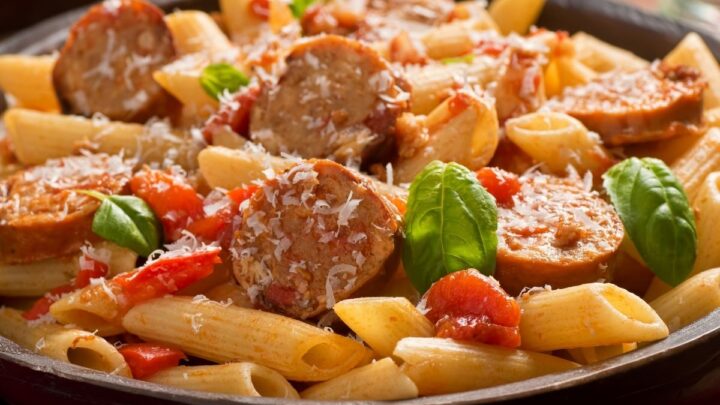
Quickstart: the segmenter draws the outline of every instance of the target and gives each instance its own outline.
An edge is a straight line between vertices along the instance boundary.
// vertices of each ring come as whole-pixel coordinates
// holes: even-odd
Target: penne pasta
[[[572,35],[571,39],[575,47],[575,55],[578,61],[598,73],[604,73],[619,69],[627,71],[633,71],[647,67],[648,62],[628,51],[614,46],[584,32],[580,31]]]
[[[135,124],[40,112],[24,109],[14,108],[5,113],[4,122],[18,158],[23,164],[40,164],[50,159],[73,155],[83,148],[110,154],[124,153],[137,156],[141,162],[164,162],[169,158],[184,167],[191,168],[195,165],[195,157],[200,144],[189,136],[173,133],[165,123],[161,122],[150,123],[146,126]]]
[[[190,109],[194,113],[205,117],[209,116],[212,112],[216,111],[219,105],[218,101],[213,98],[205,92],[200,83],[200,78],[203,67],[210,63],[206,59],[196,54],[193,54],[154,72],[153,77],[156,82],[168,92],[180,101],[186,109]]]
[[[220,0],[219,4],[223,21],[229,32],[232,41],[241,45],[246,43],[258,36],[262,29],[264,21],[262,19],[251,12],[251,0]]]
[[[473,33],[472,22],[462,21],[440,26],[432,30],[427,34],[422,37],[421,42],[425,47],[425,51],[428,57],[438,60],[465,55],[471,53],[475,45],[473,38]]]
[[[367,365],[352,370],[347,373],[327,381],[316,384],[308,388],[301,393],[302,399],[319,400],[368,400],[372,401],[395,400],[414,398],[418,396],[418,389],[411,379],[394,363],[392,359],[387,357]]]
[[[167,297],[149,301],[133,308],[125,316],[122,323],[126,330],[146,340],[164,343],[178,347],[188,354],[215,362],[248,361],[274,369],[290,380],[305,381],[324,381],[345,373],[367,358],[367,350],[360,344],[350,339],[287,317],[261,311],[231,306],[225,306],[205,300],[195,300],[185,297]]]
[[[511,33],[525,34],[537,19],[545,4],[545,0],[495,0],[490,5],[488,9],[490,15],[498,26],[500,31],[503,35],[507,35]]]
[[[568,349],[567,351],[573,360],[583,365],[594,364],[632,351],[637,349],[637,343],[624,343],[614,345],[583,348]]]
[[[282,375],[271,369],[256,364],[244,362],[245,363],[231,363],[218,365],[198,366],[181,366],[168,368],[150,376],[147,381],[163,385],[190,390],[255,397],[270,397],[275,398],[298,399],[299,395],[295,389]]]
[[[55,112],[59,111],[59,105],[52,82],[52,72],[56,58],[52,56],[2,55],[0,59],[0,89],[9,94],[14,98],[20,107],[44,111]]]
[[[21,316],[20,311],[8,308],[0,308],[0,335],[4,336],[29,350],[65,362],[126,377],[131,377],[130,369],[122,356],[115,347],[104,339],[91,333],[76,329],[69,329],[56,324],[41,323],[33,326]]]
[[[671,65],[688,65],[698,69],[702,72],[703,76],[708,82],[709,86],[704,95],[704,109],[711,109],[720,106],[720,67],[718,63],[710,50],[702,39],[698,34],[692,32],[687,34],[684,39],[662,60]]]
[[[406,298],[392,297],[368,297],[343,300],[334,305],[333,309],[339,318],[380,356],[391,356],[397,342],[406,337],[431,337],[434,333],[434,328],[431,322],[410,303]]]
[[[67,283],[80,271],[80,255],[51,259],[31,263],[10,265],[6,264],[0,264],[0,295],[4,296],[25,297],[39,296],[54,288]],[[110,258],[108,265],[110,276],[126,272],[134,269],[137,258],[137,253],[108,242],[100,242],[94,248],[106,250]]]
[[[651,301],[650,305],[667,324],[671,332],[682,328],[703,317],[720,307],[720,267],[715,269],[703,271],[693,276],[668,292]]]
[[[711,128],[686,152],[672,164],[671,169],[683,187],[687,196],[689,201],[693,203],[699,191],[702,184],[710,173],[720,170],[720,133],[720,129],[716,128]]]
[[[94,331],[101,336],[111,336],[124,332],[119,319],[122,314],[116,293],[103,278],[99,282],[65,295],[50,306],[50,314],[59,322],[66,325],[71,324],[88,331]]]
[[[720,266],[720,252],[717,248],[720,244],[720,235],[716,232],[720,227],[720,172],[713,172],[705,178],[695,199],[693,204],[697,215],[696,219],[697,235],[697,256],[694,268],[695,273]]]
[[[499,142],[497,113],[492,103],[473,94],[461,92],[446,100],[431,113],[423,123],[428,132],[426,142],[419,142],[414,136],[403,136],[400,141],[399,149],[405,149],[405,144],[413,145],[408,149],[415,150],[411,155],[408,151],[398,160],[395,171],[396,182],[410,182],[428,164],[434,160],[449,162],[453,161],[464,165],[473,170],[479,169],[488,163],[494,154]],[[462,106],[460,111],[458,105]]]
[[[519,302],[523,311],[520,327],[522,348],[535,351],[548,351],[562,349],[602,346],[633,342],[642,342],[658,340],[667,336],[669,332],[667,327],[651,307],[640,298],[627,291],[612,284],[591,283],[562,289],[526,294],[520,297]]]
[[[551,112],[536,112],[508,120],[505,127],[508,138],[516,145],[536,161],[542,163],[551,171],[557,174],[565,174],[568,166],[572,166],[580,173],[591,172],[599,176],[612,164],[612,160],[597,134],[589,132],[580,121],[566,114]]]
[[[222,147],[208,147],[198,154],[198,162],[200,171],[210,187],[218,187],[226,189],[230,189],[251,183],[256,180],[266,178],[264,171],[268,169],[275,171],[281,171],[289,167],[293,162],[281,158],[272,156],[263,152],[258,152],[247,150],[235,150]]]
[[[175,46],[180,56],[200,52],[206,52],[212,54],[232,53],[234,49],[231,43],[212,18],[205,12],[193,10],[176,11],[166,16],[165,20],[172,34]]]
[[[483,59],[479,59],[470,64],[458,63],[447,65],[431,65],[408,70],[407,78],[412,87],[411,96],[412,113],[418,115],[430,113],[446,99],[452,95],[452,90],[467,81],[473,84],[484,84],[491,80],[494,73],[494,68]]]
[[[469,344],[443,338],[405,338],[399,342],[393,355],[405,361],[401,368],[417,385],[420,395],[444,394],[471,390],[523,380],[543,375],[570,370],[579,367],[576,363],[550,355],[481,344]]]

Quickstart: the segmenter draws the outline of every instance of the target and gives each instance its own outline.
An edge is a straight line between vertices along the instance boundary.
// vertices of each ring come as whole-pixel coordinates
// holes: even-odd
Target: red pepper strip
[[[174,293],[206,277],[212,273],[215,264],[221,263],[219,256],[222,249],[218,247],[198,252],[190,253],[185,256],[171,257],[160,259],[132,272],[119,275],[112,279],[110,283],[121,288],[121,293],[125,303],[130,307],[151,299]]]
[[[162,345],[149,343],[135,343],[124,345],[118,349],[130,368],[134,378],[139,379],[147,378],[164,369],[177,366],[182,359],[188,359],[182,351]]]

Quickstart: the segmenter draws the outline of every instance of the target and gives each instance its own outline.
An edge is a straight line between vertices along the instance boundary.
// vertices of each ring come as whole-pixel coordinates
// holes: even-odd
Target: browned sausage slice
[[[173,60],[175,52],[172,36],[164,21],[162,11],[153,5],[141,0],[113,0],[94,6],[73,26],[54,68],[53,81],[58,96],[66,112],[88,116],[99,112],[114,120],[142,122],[153,116],[165,115],[170,97],[153,79],[152,75],[154,71]]]
[[[507,292],[517,294],[525,287],[551,285],[555,289],[610,278],[608,266],[618,250],[624,235],[624,228],[614,209],[594,192],[585,190],[581,182],[539,174],[532,174],[521,178],[522,186],[511,207],[498,207],[498,243],[496,277]]]
[[[703,94],[706,84],[697,70],[686,66],[669,67],[657,62],[647,68],[632,72],[614,72],[608,73],[585,85],[567,88],[563,94],[549,101],[546,105],[551,109],[568,113],[581,121],[590,130],[598,133],[607,145],[618,145],[651,141],[693,134],[701,129],[703,108]]]
[[[376,161],[385,159],[382,155],[391,149],[397,116],[408,109],[409,94],[401,90],[404,85],[376,51],[359,42],[342,37],[329,35],[312,38],[297,45],[286,59],[286,69],[275,85],[265,85],[252,108],[250,123],[251,139],[261,144],[272,154],[283,152],[296,153],[305,158],[328,158],[342,162],[349,160]]]
[[[332,307],[336,301],[346,298],[380,273],[385,263],[395,250],[395,236],[398,230],[397,214],[390,204],[373,189],[371,185],[348,169],[332,161],[320,160],[297,164],[284,173],[266,182],[242,209],[242,221],[232,248],[235,276],[256,305],[302,319],[314,316]]]
[[[118,156],[91,155],[52,160],[42,165],[19,172],[0,182],[0,263],[24,263],[76,253],[86,240],[92,241],[98,239],[91,230],[93,216],[100,203],[97,199],[80,194],[73,190],[94,190],[107,194],[118,194],[124,190],[131,175],[132,165]]]

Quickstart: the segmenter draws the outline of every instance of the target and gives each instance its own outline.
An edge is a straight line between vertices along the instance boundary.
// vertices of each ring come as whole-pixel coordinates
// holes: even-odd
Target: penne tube
[[[20,107],[44,111],[55,112],[60,110],[52,81],[52,72],[56,58],[52,56],[2,55],[0,59],[0,89],[14,97]]]
[[[235,50],[229,40],[210,16],[205,12],[194,10],[175,11],[164,18],[173,37],[175,46],[180,56],[200,52],[206,52],[213,54],[231,53]]]
[[[409,69],[406,76],[412,87],[411,96],[412,113],[417,115],[430,113],[446,99],[452,95],[452,91],[466,82],[484,84],[491,80],[494,73],[493,67],[482,59],[477,59],[471,64],[457,63],[446,65],[432,65]]]
[[[648,62],[643,59],[624,49],[614,46],[582,31],[574,34],[571,38],[575,48],[575,55],[578,61],[598,73],[604,73],[619,69],[626,71],[633,71],[648,67]]]
[[[235,150],[222,147],[216,147],[210,146],[199,153],[198,160],[200,171],[210,187],[214,188],[218,187],[226,189],[230,189],[248,184],[254,181],[265,179],[264,171],[268,169],[279,172],[284,170],[292,165],[292,161],[272,156],[263,152],[257,152],[246,150]]]
[[[483,388],[527,379],[543,375],[570,370],[579,367],[576,363],[550,355],[483,344],[469,344],[449,339],[435,338],[405,338],[398,343],[393,355],[405,361],[401,368],[416,384],[420,395],[431,395],[453,393]]]
[[[540,14],[545,3],[545,0],[495,0],[490,5],[488,9],[490,15],[498,26],[500,31],[503,35],[507,35],[511,33],[525,34],[535,22]]]
[[[567,56],[562,56],[556,59],[559,78],[561,79],[561,88],[583,85],[588,83],[597,77],[597,73],[585,65],[576,58]]]
[[[520,297],[519,302],[523,312],[520,325],[522,348],[535,351],[548,351],[564,349],[612,345],[630,342],[644,342],[662,339],[668,335],[668,328],[650,306],[640,298],[629,292],[612,284],[591,283],[555,290],[526,294]]]
[[[720,267],[711,270],[707,270],[693,276],[668,292],[651,301],[650,305],[667,324],[670,331],[673,332],[686,326],[707,315],[711,312],[720,307]]]
[[[584,365],[593,364],[630,352],[637,349],[637,343],[625,343],[613,345],[582,348],[568,349],[567,351],[574,361]]]
[[[497,148],[499,141],[497,113],[493,104],[487,100],[480,98],[476,95],[464,92],[460,92],[446,100],[431,113],[424,122],[428,132],[427,141],[418,145],[417,139],[404,137],[400,141],[400,148],[404,149],[403,143],[412,145],[413,154],[407,154],[398,160],[395,170],[395,177],[397,182],[411,182],[422,169],[433,160],[448,162],[454,161],[474,170],[481,168],[491,160]]]
[[[164,162],[171,157],[175,162],[186,168],[194,168],[197,150],[202,145],[189,135],[175,133],[163,122],[150,123],[145,126],[136,124],[41,112],[24,109],[14,108],[5,113],[4,120],[8,135],[14,147],[19,161],[25,164],[40,164],[50,159],[73,155],[84,147],[94,151],[115,154],[123,152],[128,155],[135,155],[142,162]]]
[[[17,264],[13,265],[5,264],[0,264],[0,296],[25,297],[41,296],[51,289],[58,287],[67,283],[72,279],[79,269],[78,256],[67,257],[57,258],[23,264]]]
[[[260,33],[265,22],[262,19],[251,12],[251,0],[220,0],[219,4],[223,21],[230,34],[231,40],[237,44],[243,45],[250,41]]]
[[[704,109],[711,109],[720,106],[720,67],[713,54],[700,36],[696,33],[690,32],[684,38],[663,60],[665,62],[671,65],[688,65],[698,69],[702,74],[704,79],[708,81],[709,86],[704,93]]]
[[[111,336],[125,332],[119,319],[122,315],[117,296],[119,291],[114,289],[104,279],[100,279],[99,283],[93,284],[63,296],[50,306],[50,312],[57,321],[66,325],[71,324],[88,331],[94,331],[101,336]]]
[[[9,265],[0,263],[0,296],[26,297],[39,296],[54,288],[70,282],[80,270],[80,254],[66,257],[56,258],[24,264]],[[109,255],[109,275],[111,276],[129,271],[135,268],[137,253],[109,242],[99,242],[94,248],[106,250]]]
[[[65,362],[126,377],[131,377],[130,369],[122,356],[115,347],[104,339],[91,333],[76,329],[69,329],[56,324],[41,323],[33,326],[21,316],[21,312],[10,308],[0,308],[0,335],[4,336],[29,350]]]
[[[405,298],[395,297],[366,297],[344,300],[337,303],[333,308],[338,317],[354,332],[378,354],[383,357],[392,355],[398,341],[406,337],[430,337],[434,335],[434,328],[432,323],[412,304]]]
[[[149,301],[132,308],[125,316],[122,323],[127,331],[149,341],[160,342],[178,347],[188,354],[215,362],[248,361],[274,369],[290,380],[303,381],[324,381],[345,373],[367,359],[367,350],[359,343],[353,340],[284,316],[251,309],[223,305],[205,300],[195,300],[185,297],[167,297]]]
[[[472,25],[465,21],[461,21],[443,25],[431,30],[422,37],[421,41],[425,48],[427,56],[437,60],[465,55],[470,53],[474,49],[475,43],[473,39],[473,30]]]
[[[712,268],[720,266],[720,235],[717,231],[720,227],[720,171],[712,173],[706,177],[702,184],[694,201],[693,207],[697,215],[696,221],[697,235],[697,256],[694,268],[694,274]]]
[[[191,55],[173,64],[167,65],[161,69],[154,72],[153,77],[156,82],[168,92],[180,101],[184,107],[192,109],[194,113],[207,117],[219,107],[219,102],[205,92],[200,83],[200,78],[203,66],[207,65],[209,62],[195,55]],[[187,63],[193,66],[188,68]]]
[[[536,161],[542,163],[552,172],[558,174],[565,174],[568,166],[572,166],[580,173],[591,172],[596,175],[602,174],[612,163],[612,159],[597,135],[587,130],[580,121],[566,114],[547,111],[528,114],[508,120],[506,124],[506,133],[511,141]]]
[[[254,397],[265,397],[295,399],[299,399],[299,395],[295,389],[282,375],[271,369],[256,364],[244,362],[245,363],[231,363],[219,365],[195,366],[184,366],[172,367],[158,372],[146,379],[147,381],[168,386],[191,390]]]
[[[319,400],[353,400],[386,401],[414,398],[418,396],[418,389],[411,379],[394,363],[392,359],[387,357],[367,365],[352,370],[347,373],[327,381],[316,384],[308,388],[301,393],[302,399]]]
[[[672,164],[671,169],[683,187],[687,196],[689,201],[693,204],[702,184],[710,173],[720,170],[720,129],[716,128],[711,128],[684,154]]]

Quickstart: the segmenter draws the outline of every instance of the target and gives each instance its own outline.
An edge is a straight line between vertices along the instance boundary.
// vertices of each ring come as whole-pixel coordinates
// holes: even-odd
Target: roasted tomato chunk
[[[117,350],[121,353],[125,359],[131,371],[134,378],[139,379],[150,377],[154,374],[167,368],[177,366],[181,360],[186,359],[185,355],[182,351],[162,345],[150,343],[134,343],[124,345]]]
[[[424,297],[428,319],[436,324],[436,336],[510,347],[518,347],[520,343],[519,325],[521,312],[518,303],[504,291],[494,279],[483,275],[475,269],[469,269],[450,274],[440,279],[430,288]]]
[[[479,181],[487,191],[495,197],[497,204],[505,206],[512,206],[513,202],[513,196],[520,191],[521,185],[517,175],[498,168],[486,167],[477,171],[477,177]]]

